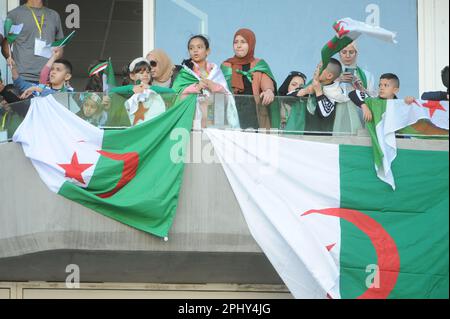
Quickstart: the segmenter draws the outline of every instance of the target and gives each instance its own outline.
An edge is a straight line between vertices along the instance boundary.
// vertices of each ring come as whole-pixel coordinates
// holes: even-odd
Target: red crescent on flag
[[[315,210],[308,211],[301,216],[306,216],[316,214],[341,218],[353,224],[366,234],[370,239],[376,251],[378,263],[380,282],[380,287],[371,287],[362,295],[357,299],[387,299],[395,287],[397,282],[400,270],[400,256],[395,242],[388,232],[384,229],[382,225],[370,217],[358,211],[338,208],[333,209]]]
[[[139,164],[139,153],[116,154],[103,151],[98,151],[98,153],[107,158],[118,161],[124,161],[124,167],[121,178],[115,188],[110,192],[104,194],[96,195],[99,197],[105,199],[112,197],[116,194],[127,185],[130,181],[134,179],[137,173],[138,168]]]

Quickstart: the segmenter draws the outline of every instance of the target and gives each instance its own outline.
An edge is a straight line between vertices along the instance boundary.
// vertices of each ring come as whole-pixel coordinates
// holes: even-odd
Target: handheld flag
[[[105,61],[95,66],[90,70],[89,75],[90,78],[94,76],[102,71],[103,71],[108,68],[109,62],[110,61]]]
[[[18,25],[14,25],[13,21],[9,18],[8,17],[5,21],[4,26],[4,31],[5,37],[9,45],[13,44],[19,36],[22,31],[24,25],[22,24]]]
[[[390,31],[382,28],[369,25],[365,23],[348,18],[344,18],[336,22],[333,27],[337,34],[334,38],[327,43],[322,50],[322,60],[323,66],[321,72],[327,67],[330,60],[333,56],[364,34],[377,38],[381,40],[393,43],[397,43],[396,39],[396,33]]]
[[[90,70],[89,75],[90,78],[102,72],[103,88],[104,93],[108,93],[109,89],[113,87],[116,87],[115,75],[111,59],[110,57],[107,61],[102,62],[95,66]]]
[[[110,88],[116,87],[116,84],[115,75],[112,63],[111,58],[109,58],[107,67],[104,73],[103,74],[103,89],[104,93],[108,93]]]
[[[53,42],[51,46],[54,47],[64,47],[70,43],[73,39],[76,33],[76,31],[72,31],[69,35],[62,39],[57,41]]]

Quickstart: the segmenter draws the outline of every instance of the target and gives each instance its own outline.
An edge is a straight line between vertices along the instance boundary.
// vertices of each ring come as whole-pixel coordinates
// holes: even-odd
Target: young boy
[[[315,95],[317,99],[317,103],[320,111],[320,115],[324,118],[330,117],[334,112],[337,103],[344,102],[348,100],[340,87],[339,82],[336,81],[342,73],[342,67],[339,61],[333,58],[332,57],[326,69],[320,75],[321,63],[316,70],[312,84],[304,89],[300,90],[296,96],[303,97],[309,95]]]
[[[378,98],[386,100],[398,99],[397,95],[400,90],[400,80],[397,75],[391,73],[387,73],[380,76],[379,90],[379,94]],[[363,109],[363,114],[365,122],[371,122],[373,119],[373,115],[369,108],[365,102],[365,100],[368,96],[364,92],[358,91],[352,91],[349,95],[349,97],[354,104]],[[411,97],[405,97],[405,103],[410,104],[414,103],[415,98]]]
[[[299,91],[297,95],[298,97],[315,96],[317,102],[312,107],[315,109],[319,108],[319,117],[315,116],[315,112],[311,113],[310,106],[311,102],[315,99],[309,99],[308,104],[308,110],[306,122],[306,131],[311,131],[325,133],[330,133],[333,131],[335,116],[335,111],[337,103],[347,102],[348,98],[344,93],[338,81],[336,81],[340,76],[342,72],[342,67],[339,61],[333,58],[332,57],[326,69],[320,75],[321,64],[317,67],[312,84]]]
[[[20,98],[25,99],[32,95],[35,97],[40,96],[44,97],[55,93],[73,91],[73,89],[66,87],[66,83],[72,78],[72,64],[68,61],[63,59],[59,59],[59,53],[55,50],[47,65],[51,65],[49,81],[46,85],[44,84],[37,85],[33,83],[25,81],[24,79],[20,77],[16,66],[13,64],[11,68],[14,85],[22,94]]]

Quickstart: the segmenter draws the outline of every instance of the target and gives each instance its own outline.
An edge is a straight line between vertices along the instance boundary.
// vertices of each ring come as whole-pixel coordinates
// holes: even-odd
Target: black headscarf
[[[279,89],[279,96],[288,96],[289,93],[293,93],[292,92],[288,92],[289,86],[293,78],[298,76],[304,79],[305,84],[306,84],[307,78],[302,72],[294,71],[289,74],[289,75],[283,83]]]

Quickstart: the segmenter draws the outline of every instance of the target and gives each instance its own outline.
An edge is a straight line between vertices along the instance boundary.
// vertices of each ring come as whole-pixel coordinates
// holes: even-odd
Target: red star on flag
[[[445,112],[446,112],[446,110],[439,101],[428,101],[428,102],[423,104],[422,106],[429,109],[430,111],[430,116],[432,119],[436,111],[441,110]]]
[[[135,117],[133,125],[136,125],[140,120],[145,121],[145,114],[150,110],[144,107],[143,103],[139,103],[139,107],[137,112],[135,113]]]
[[[75,152],[72,158],[72,160],[70,164],[58,164],[60,167],[64,169],[66,173],[65,177],[74,179],[83,184],[85,184],[85,182],[82,176],[82,173],[86,171],[88,169],[94,165],[92,164],[81,164],[79,163],[77,153]]]

